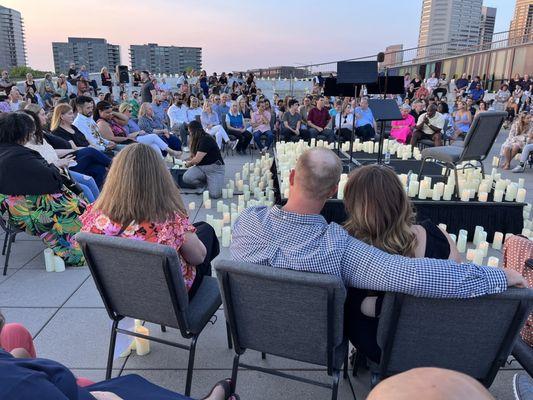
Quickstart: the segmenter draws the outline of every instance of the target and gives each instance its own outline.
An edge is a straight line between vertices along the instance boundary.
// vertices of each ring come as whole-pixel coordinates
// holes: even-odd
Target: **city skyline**
[[[191,1],[155,0],[148,4],[135,0],[127,3],[94,1],[89,9],[82,4],[58,0],[47,2],[45,7],[37,7],[31,0],[5,0],[1,4],[21,12],[25,22],[28,65],[37,69],[53,70],[52,42],[64,42],[69,37],[98,37],[119,45],[123,64],[130,65],[128,51],[130,45],[152,43],[169,46],[203,47],[203,68],[209,71],[243,70],[278,65],[295,65],[330,61],[373,54],[394,43],[403,44],[405,48],[416,47],[422,2],[417,0],[400,3],[390,0],[373,1],[373,7],[363,8],[359,2],[337,1],[321,11],[303,1],[285,2],[274,0],[267,7],[251,2],[213,0],[206,9]],[[514,10],[514,0],[484,0],[483,5],[498,8],[495,32],[507,30]],[[321,27],[313,29],[313,20]],[[51,21],[57,26],[50,30]],[[381,16],[384,9],[389,11]]]

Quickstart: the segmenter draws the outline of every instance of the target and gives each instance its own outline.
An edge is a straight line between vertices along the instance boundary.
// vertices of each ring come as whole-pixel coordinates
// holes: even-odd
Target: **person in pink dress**
[[[401,143],[406,143],[414,128],[416,124],[414,117],[410,113],[411,108],[408,104],[403,104],[400,108],[403,120],[391,121],[391,131],[390,133],[391,137]]]
[[[218,248],[218,242],[212,229],[208,232],[209,240],[202,242],[197,235],[197,227],[190,222],[178,188],[160,156],[149,146],[142,144],[132,144],[123,149],[114,159],[101,193],[97,201],[90,206],[80,218],[82,222],[82,232],[120,237],[166,245],[174,248],[180,257],[181,263],[181,272],[190,298],[201,281],[204,264],[213,260],[207,249],[215,240]]]

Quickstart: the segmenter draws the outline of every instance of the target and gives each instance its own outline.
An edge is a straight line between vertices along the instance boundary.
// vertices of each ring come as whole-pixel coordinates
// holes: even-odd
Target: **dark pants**
[[[255,131],[253,134],[254,141],[260,150],[265,146],[268,150],[272,144],[274,140],[274,136],[272,132],[272,131],[269,130],[265,132]],[[265,142],[264,146],[262,144],[260,139],[264,137],[265,138]]]
[[[344,319],[345,333],[352,344],[364,355],[373,361],[379,363],[381,354],[381,350],[378,345],[377,340],[377,331],[379,322],[379,318],[368,317],[361,312],[361,302],[370,294],[367,290],[348,288],[344,311]],[[380,301],[378,301],[376,307],[378,316],[381,308]]]
[[[419,141],[423,139],[429,139],[433,141],[435,146],[442,146],[442,140],[441,133],[439,132],[432,135],[428,135],[424,132],[421,130],[415,129],[413,132],[410,143],[413,146],[417,146]]]
[[[182,145],[180,139],[175,136],[171,134],[168,138],[164,135],[159,135],[159,136],[164,142],[168,144],[169,147],[173,150],[177,151],[181,151],[182,149]]]
[[[190,290],[189,291],[189,299],[192,299],[199,287],[202,281],[204,276],[212,276],[212,271],[211,262],[220,252],[219,242],[214,230],[210,225],[203,221],[192,224],[197,228],[196,234],[201,242],[203,243],[207,251],[206,256],[203,263],[196,266],[196,275]]]
[[[111,163],[111,159],[100,151],[91,147],[79,149],[76,153],[76,159],[77,165],[71,168],[74,171],[82,174],[91,176],[99,188],[101,188],[103,184],[107,170]]]
[[[325,129],[321,132],[320,132],[314,128],[310,128],[308,129],[310,138],[313,138],[321,140],[325,140],[329,143],[334,142],[335,138],[334,132],[330,129]]]
[[[96,92],[98,91],[98,87],[97,83],[94,79],[90,81],[89,80],[89,84],[93,89],[95,96],[99,93]]]
[[[355,132],[356,136],[360,138],[363,141],[368,141],[374,139],[375,135],[375,131],[372,125],[368,124],[364,125],[356,128]]]
[[[339,132],[339,137],[342,142],[349,141],[351,140],[352,136],[352,130],[347,128],[341,128]]]
[[[433,96],[440,98],[445,97],[447,94],[447,89],[443,88],[438,88],[433,91]],[[437,95],[440,93],[442,93],[442,96],[440,97]]]
[[[281,133],[281,139],[285,141],[286,142],[297,142],[302,138],[303,138],[300,133],[300,135],[297,135],[292,131],[286,128],[282,128]]]
[[[245,152],[249,145],[253,137],[251,133],[247,130],[244,130],[244,132],[241,132],[234,129],[228,127],[227,131],[228,135],[232,135],[233,136],[239,141],[236,147],[237,152]]]

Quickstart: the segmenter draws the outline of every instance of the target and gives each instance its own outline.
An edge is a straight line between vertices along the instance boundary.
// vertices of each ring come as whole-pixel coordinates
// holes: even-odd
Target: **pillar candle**
[[[447,225],[443,223],[439,223],[441,224],[438,224],[438,227],[445,231],[447,231]]]
[[[517,192],[516,198],[516,202],[522,203],[525,202],[526,194],[526,189],[522,188],[519,188]]]
[[[288,187],[286,190],[285,188],[284,194],[284,198],[288,199],[289,198],[290,190]]]
[[[492,166],[494,167],[498,167],[499,165],[499,161],[500,161],[499,157],[495,156],[493,157]]]
[[[468,249],[466,254],[466,258],[467,260],[472,262],[474,260],[476,249]]]
[[[45,268],[47,272],[54,272],[55,269],[54,264],[54,253],[52,249],[48,248],[47,247],[44,251]]]
[[[228,193],[227,194],[228,198],[233,198],[234,193],[234,189],[233,188],[229,188],[231,189],[228,189]]]
[[[210,200],[206,200],[205,199],[204,204],[205,209],[211,209],[211,200],[209,199]]]
[[[195,206],[195,202],[190,202],[188,207],[190,211],[191,210],[195,210],[196,204]]]
[[[499,259],[496,257],[489,257],[487,264],[490,267],[498,267],[499,265]]]
[[[244,199],[245,201],[249,201],[250,197],[250,192],[248,191],[243,191]]]
[[[457,240],[457,246],[458,250],[460,253],[464,253],[466,250],[467,234],[462,234],[460,233]]]
[[[446,184],[448,185],[445,185],[443,196],[443,200],[450,201],[452,197],[454,190],[454,189],[453,185],[452,185]]]
[[[481,192],[478,194],[478,198],[480,202],[487,202],[488,197],[488,193],[486,192]]]
[[[228,197],[228,189],[224,189],[226,188],[222,189],[222,197],[223,199],[227,199]]]
[[[341,179],[338,185],[337,198],[339,199],[343,199],[344,197],[344,189],[347,181]]]
[[[497,202],[502,202],[503,198],[503,191],[501,190],[495,190],[494,193],[494,201]]]
[[[426,186],[424,185],[423,184],[420,188],[418,196],[420,200],[426,199],[428,190]]]
[[[479,243],[480,235],[483,231],[485,229],[481,226],[475,226],[475,230],[473,240],[474,245],[477,246]]]
[[[232,228],[235,223],[239,215],[239,213],[237,212],[232,212],[230,216],[230,225]]]
[[[467,189],[463,189],[461,192],[461,196],[460,200],[465,202],[469,201],[470,197],[470,191]]]
[[[519,178],[518,183],[518,188],[523,188],[525,183],[525,179],[523,178]]]
[[[409,184],[409,189],[408,193],[409,197],[416,197],[417,193],[418,195],[419,186],[419,182],[416,180],[411,180]]]
[[[231,219],[230,214],[229,212],[223,212],[223,223],[225,224],[230,223]]]
[[[204,202],[208,200],[209,200],[210,196],[209,198],[209,193],[208,191],[204,191],[203,194],[203,198]]]
[[[148,354],[150,351],[150,340],[146,339],[135,337],[135,347],[137,355],[142,356]],[[148,336],[149,336],[149,329],[141,324],[141,320],[135,320],[135,325],[134,332]]]
[[[222,207],[222,213],[225,213],[230,211],[229,208],[229,206],[225,204],[223,204]]]
[[[218,219],[214,219],[213,221],[214,225],[213,227],[215,231],[216,236],[220,238],[222,234],[222,229],[223,223],[222,225],[222,220]]]
[[[456,243],[457,239],[456,235],[452,234],[448,234],[451,240],[455,243]]]
[[[236,186],[238,191],[243,191],[243,184],[244,186],[243,180],[237,180]]]
[[[223,212],[223,206],[224,204],[222,200],[218,200],[220,201],[217,201],[217,212]]]
[[[502,232],[495,232],[494,235],[492,247],[497,250],[499,250],[502,248],[503,234]]]
[[[487,182],[482,182],[479,186],[478,190],[479,190],[480,194],[482,192],[489,192],[489,186]]]
[[[513,183],[507,187],[505,194],[505,201],[514,201],[516,197],[518,189],[516,184]]]
[[[483,260],[484,258],[483,253],[484,255],[483,250],[479,249],[474,251],[474,256],[473,263],[479,265],[483,265]]]
[[[515,235],[511,233],[510,233],[506,233],[504,238],[504,242],[508,242],[506,241],[511,237]]]
[[[229,247],[231,239],[231,228],[229,227],[226,227],[222,228],[222,246],[225,247]]]
[[[488,251],[489,243],[485,241],[481,242],[480,242],[478,246],[478,249],[483,251],[483,255],[485,258],[488,254]]]

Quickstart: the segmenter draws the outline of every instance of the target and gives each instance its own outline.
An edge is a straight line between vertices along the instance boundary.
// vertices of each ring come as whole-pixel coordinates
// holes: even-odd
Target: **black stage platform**
[[[429,219],[436,224],[443,223],[447,225],[447,231],[456,235],[460,229],[465,229],[469,232],[468,240],[472,241],[476,225],[483,226],[487,232],[487,241],[492,242],[494,232],[520,234],[523,228],[523,208],[526,203],[508,202],[494,202],[491,194],[487,202],[470,201],[463,202],[453,196],[451,201],[441,201],[411,199],[415,209],[418,221]],[[321,213],[327,221],[342,224],[346,218],[346,213],[342,200],[334,199],[329,199]],[[413,159],[409,160],[403,160],[391,157],[390,165],[398,174],[411,172],[418,173],[421,162]],[[341,151],[340,156],[347,171],[355,168],[359,165],[375,163],[376,154],[354,153],[355,164],[348,168],[349,159]],[[436,163],[426,163],[423,176],[419,177],[420,181],[424,176],[431,176],[433,183],[445,180],[441,174],[442,166]],[[279,177],[277,169],[277,158],[275,158],[271,170],[273,174],[276,204],[284,204],[286,201],[279,189]],[[367,158],[362,158],[363,154]]]

